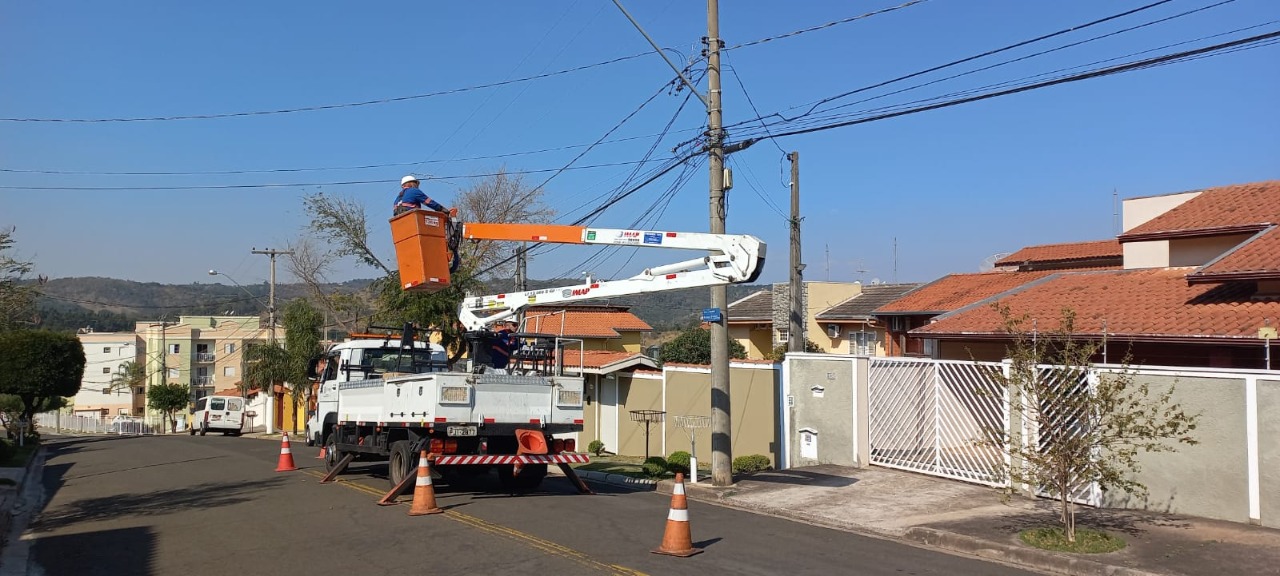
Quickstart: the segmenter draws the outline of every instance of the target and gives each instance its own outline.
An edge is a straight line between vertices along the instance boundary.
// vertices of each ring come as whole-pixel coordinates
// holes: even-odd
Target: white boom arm
[[[647,269],[640,274],[626,279],[593,282],[572,286],[465,298],[460,306],[459,319],[466,330],[480,330],[512,317],[531,304],[556,304],[600,298],[749,282],[754,281],[762,271],[766,252],[766,244],[753,236],[741,235],[591,228],[582,228],[581,238],[562,243],[700,250],[711,251],[708,256]],[[558,242],[553,238],[530,237],[530,241]]]

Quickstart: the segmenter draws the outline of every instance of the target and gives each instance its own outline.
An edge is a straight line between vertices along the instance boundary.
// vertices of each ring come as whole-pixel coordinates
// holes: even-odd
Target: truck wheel
[[[331,435],[327,442],[325,463],[326,471],[332,471],[342,459],[345,455],[339,451],[334,440],[335,436]]]
[[[206,435],[207,433],[207,425],[202,423],[201,425],[200,432],[199,432],[202,437]]]
[[[500,482],[504,489],[512,493],[528,493],[538,488],[547,473],[547,465],[543,464],[524,465],[519,475],[514,475],[514,466],[498,466],[498,474]]]
[[[388,477],[391,487],[395,487],[406,477],[416,473],[417,461],[411,452],[411,443],[405,439],[391,443],[388,464]]]
[[[189,426],[188,428],[189,434],[190,436],[194,436],[196,432],[196,430],[194,426]]]

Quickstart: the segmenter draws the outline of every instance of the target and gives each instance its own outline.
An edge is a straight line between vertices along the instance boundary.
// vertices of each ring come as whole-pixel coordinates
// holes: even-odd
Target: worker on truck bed
[[[394,215],[398,215],[404,212],[425,207],[438,212],[446,212],[445,207],[429,197],[419,189],[419,181],[415,175],[406,175],[401,180],[401,190],[394,204]]]
[[[508,322],[503,322],[490,341],[491,348],[489,352],[491,363],[494,368],[503,369],[507,368],[512,353],[519,348],[521,343],[515,333],[515,324]]]

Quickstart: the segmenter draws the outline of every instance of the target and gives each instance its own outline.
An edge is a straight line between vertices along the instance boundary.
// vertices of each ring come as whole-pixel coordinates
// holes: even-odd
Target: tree
[[[127,361],[120,364],[116,372],[112,375],[109,385],[111,391],[131,390],[137,388],[144,387],[148,377],[145,365],[139,363],[134,361]]]
[[[33,269],[31,262],[19,260],[7,253],[14,246],[13,238],[14,228],[0,229],[0,332],[15,329],[25,322],[30,322],[34,315],[34,293],[31,287],[21,283],[22,278]]]
[[[788,347],[787,343],[780,343],[774,347],[765,359],[775,362],[780,362],[784,360],[785,356],[788,351]],[[806,338],[804,348],[804,352],[809,353],[819,353],[823,351],[816,343]]]
[[[696,326],[684,330],[674,339],[663,344],[660,349],[660,360],[665,363],[709,364],[711,356],[710,332],[700,326]],[[746,358],[746,350],[743,345],[735,340],[729,340],[729,347],[730,358],[741,359]]]
[[[191,391],[189,385],[175,382],[164,382],[150,387],[147,392],[147,404],[150,409],[161,412],[169,424],[170,432],[176,432],[176,413],[189,405]]]
[[[283,384],[290,375],[290,359],[282,343],[277,342],[247,342],[243,348],[243,377],[240,384],[241,395],[247,397],[249,392],[256,389],[266,394],[273,394],[275,384]]]
[[[86,362],[84,352],[79,340],[75,335],[41,330],[26,330],[0,333],[0,394],[11,394],[19,398],[23,406],[22,417],[30,421],[34,414],[51,399],[73,396],[79,391]]]
[[[1133,477],[1140,467],[1137,457],[1142,453],[1176,451],[1176,443],[1194,445],[1198,441],[1190,435],[1196,428],[1199,414],[1189,414],[1173,400],[1174,388],[1154,393],[1147,384],[1137,382],[1126,361],[1118,372],[1096,371],[1091,362],[1104,343],[1075,336],[1075,312],[1063,309],[1057,330],[1047,333],[1025,330],[1030,318],[1026,316],[1015,317],[1007,306],[995,305],[1013,342],[1009,349],[1009,372],[994,374],[1008,400],[1013,430],[987,428],[985,443],[1007,451],[1013,458],[1001,471],[1007,480],[1041,488],[1060,501],[1060,516],[1067,542],[1075,542],[1076,528],[1073,498],[1095,482],[1104,490],[1117,489],[1145,497],[1146,487]]]
[[[321,336],[323,317],[306,299],[298,298],[289,302],[284,308],[283,321],[286,330],[285,349],[289,361],[288,372],[286,377],[292,402],[293,414],[297,414],[298,400],[300,396],[309,400],[310,382],[306,374],[309,361],[322,353]],[[295,416],[293,433],[297,433],[297,420]]]
[[[458,195],[454,204],[458,209],[458,218],[465,222],[508,223],[520,222],[525,223],[549,222],[555,214],[554,210],[544,202],[542,188],[529,188],[525,183],[522,175],[507,174],[505,166],[499,168],[494,175],[479,180]],[[459,248],[463,265],[473,272],[494,268],[494,272],[508,269],[507,264],[498,264],[517,247],[515,242],[479,241],[463,243]]]

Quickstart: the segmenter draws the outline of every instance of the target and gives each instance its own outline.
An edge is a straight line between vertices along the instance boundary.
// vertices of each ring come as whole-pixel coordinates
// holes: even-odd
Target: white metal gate
[[[1005,486],[999,470],[1008,462],[1008,455],[997,447],[981,442],[989,430],[1008,430],[1009,415],[1005,391],[993,375],[1001,372],[1002,364],[994,363],[884,357],[871,359],[868,384],[870,463],[993,486]]]

